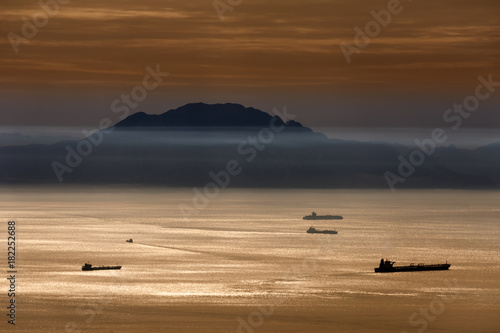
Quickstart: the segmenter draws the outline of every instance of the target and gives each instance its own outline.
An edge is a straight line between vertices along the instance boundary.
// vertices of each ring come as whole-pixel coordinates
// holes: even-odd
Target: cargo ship
[[[334,230],[317,230],[313,227],[310,227],[307,231],[307,233],[314,233],[331,234],[337,234],[338,232]]]
[[[381,259],[380,263],[378,268],[375,268],[375,272],[385,273],[386,272],[406,272],[419,271],[442,270],[448,270],[451,265],[446,262],[445,264],[433,264],[427,265],[420,263],[416,265],[412,263],[408,266],[394,266],[395,262],[392,262],[388,260]]]
[[[339,215],[318,215],[314,212],[311,213],[313,214],[302,217],[305,220],[334,220],[343,219],[343,217]]]
[[[85,263],[82,267],[82,271],[86,271],[101,270],[117,270],[121,269],[122,266],[99,266],[95,267],[88,263]]]

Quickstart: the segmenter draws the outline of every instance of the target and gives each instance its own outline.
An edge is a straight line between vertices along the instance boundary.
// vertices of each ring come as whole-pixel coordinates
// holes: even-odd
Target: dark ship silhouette
[[[318,215],[314,212],[311,213],[313,214],[302,217],[305,220],[328,220],[339,219],[343,219],[343,217],[339,215]]]
[[[375,272],[385,273],[386,272],[402,272],[417,271],[440,270],[447,270],[451,265],[446,262],[445,264],[438,264],[424,265],[422,262],[417,265],[412,263],[408,266],[392,266],[396,263],[388,260],[381,259],[380,263],[378,268],[375,268]]]
[[[307,231],[307,233],[314,233],[331,234],[337,234],[338,232],[334,230],[317,230],[313,227],[310,227]]]
[[[117,270],[121,269],[122,266],[101,266],[95,267],[88,263],[85,263],[82,267],[82,271],[102,270]]]

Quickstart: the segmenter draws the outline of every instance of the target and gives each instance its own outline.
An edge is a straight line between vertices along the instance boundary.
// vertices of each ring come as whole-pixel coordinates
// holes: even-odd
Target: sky
[[[100,119],[112,115],[111,103],[141,84],[149,66],[170,74],[132,110],[150,113],[161,113],[191,102],[222,103],[239,103],[271,113],[273,108],[287,107],[303,125],[311,127],[380,128],[403,127],[433,128],[443,125],[443,113],[455,103],[460,103],[475,91],[480,75],[500,82],[500,0],[423,0],[401,1],[395,13],[388,12],[391,0],[229,0],[218,1],[226,8],[222,21],[211,0],[171,1],[144,0],[72,1],[62,5],[44,21],[40,4],[34,0],[3,0],[0,4],[1,19],[0,32],[0,126],[56,126],[96,127]],[[469,128],[500,128],[500,87],[463,125]],[[349,63],[339,45],[355,45],[356,26],[362,31],[374,20],[372,13],[390,13],[390,23],[387,19],[358,53],[351,54]],[[38,32],[31,37],[26,26],[35,16],[39,21]]]

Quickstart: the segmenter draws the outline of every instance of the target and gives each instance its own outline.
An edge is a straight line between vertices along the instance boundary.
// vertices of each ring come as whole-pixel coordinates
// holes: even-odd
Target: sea
[[[203,189],[124,186],[61,186],[3,186],[0,196],[0,252],[4,258],[0,269],[5,277],[0,284],[1,332],[369,332],[427,332],[500,332],[500,191],[459,190],[311,189],[224,189],[200,198]],[[448,271],[384,273],[373,272],[382,258],[395,261],[396,265],[450,263]],[[8,233],[13,230],[15,234],[15,264],[8,268]],[[313,213],[342,215],[344,219],[308,221],[301,218]],[[88,262],[95,266],[122,265],[120,270],[82,271],[81,266]],[[337,235],[305,233],[310,228],[339,231]],[[12,298],[15,302],[15,326],[12,322]],[[10,291],[14,274],[14,296]]]

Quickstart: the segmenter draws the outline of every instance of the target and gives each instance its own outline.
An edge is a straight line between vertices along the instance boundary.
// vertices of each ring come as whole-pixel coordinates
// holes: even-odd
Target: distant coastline
[[[244,171],[231,181],[230,187],[295,188],[388,188],[384,174],[387,170],[397,172],[399,157],[410,151],[410,147],[399,144],[332,139],[293,120],[282,119],[259,110],[236,104],[212,104],[194,103],[158,115],[134,114],[113,126],[114,132],[95,132],[85,140],[66,140],[48,145],[29,145],[0,147],[0,184],[135,184],[151,186],[176,187],[204,186],[210,180],[209,173],[223,169],[230,160],[245,166]],[[494,143],[474,149],[461,149],[454,146],[437,148],[434,154],[409,178],[397,188],[428,188],[495,189],[500,187],[500,143]],[[266,145],[259,143],[257,137],[262,129],[268,127],[272,120],[278,126],[283,126],[284,130],[266,139]]]

